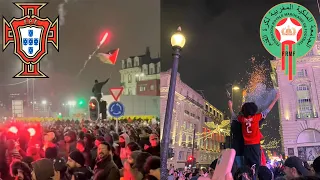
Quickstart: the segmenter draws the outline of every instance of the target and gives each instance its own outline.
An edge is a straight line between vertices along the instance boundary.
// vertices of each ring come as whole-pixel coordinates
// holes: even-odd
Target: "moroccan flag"
[[[102,62],[107,64],[111,64],[114,65],[116,63],[118,54],[119,52],[119,47],[118,49],[112,50],[106,53],[98,53],[97,56],[100,60]]]

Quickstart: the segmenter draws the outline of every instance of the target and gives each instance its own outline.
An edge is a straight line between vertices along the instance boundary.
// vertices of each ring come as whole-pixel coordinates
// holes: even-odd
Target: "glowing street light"
[[[233,89],[234,90],[238,90],[241,89],[237,86],[233,86],[232,90]]]
[[[42,102],[43,105],[46,105],[47,103],[46,99],[45,101],[44,99]]]
[[[71,106],[75,106],[76,105],[76,101],[68,101],[68,105]]]
[[[163,133],[161,144],[161,174],[163,177],[167,177],[167,161],[169,149],[170,140],[170,136],[172,117],[174,102],[175,92],[177,73],[178,68],[178,64],[180,57],[180,53],[186,42],[186,38],[185,37],[181,32],[181,27],[178,27],[176,33],[172,35],[171,39],[171,43],[173,51],[173,65],[171,71],[171,76],[169,89],[165,116],[163,127]]]

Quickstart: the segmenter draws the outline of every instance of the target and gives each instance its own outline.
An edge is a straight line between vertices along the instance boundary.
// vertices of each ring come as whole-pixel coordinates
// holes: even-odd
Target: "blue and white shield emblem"
[[[34,27],[23,27],[19,29],[21,40],[22,50],[28,57],[32,57],[34,56],[40,51],[41,47],[41,36],[43,31],[42,28]]]

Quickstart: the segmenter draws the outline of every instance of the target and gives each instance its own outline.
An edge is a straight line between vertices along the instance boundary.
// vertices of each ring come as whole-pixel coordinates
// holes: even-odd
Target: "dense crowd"
[[[51,179],[76,180],[85,180],[89,179],[102,180],[114,180],[123,179],[127,180],[160,179],[160,152],[159,135],[160,129],[158,123],[148,123],[144,121],[137,120],[129,123],[120,121],[118,130],[115,127],[116,122],[111,120],[102,122],[76,121],[68,121],[62,121],[35,123],[27,122],[6,122],[0,131],[0,167],[1,179],[6,180],[12,179],[27,180],[47,180]]]
[[[255,168],[250,168],[247,166],[238,167],[234,162],[231,173],[234,180],[251,180],[255,179],[264,180],[292,180],[290,179],[299,180],[320,180],[320,156],[315,159],[311,165],[297,157],[293,156],[288,158],[283,162],[282,161],[270,163],[269,162],[264,166],[259,166],[258,172],[255,172]],[[169,175],[168,180],[211,180],[213,176],[217,163],[218,159],[215,159],[208,168],[203,168],[189,169],[181,171],[174,170],[174,167],[169,171]]]

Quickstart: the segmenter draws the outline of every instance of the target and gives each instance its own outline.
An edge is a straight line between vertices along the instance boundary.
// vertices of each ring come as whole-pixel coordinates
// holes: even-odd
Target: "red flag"
[[[118,49],[112,50],[106,53],[98,53],[97,56],[100,60],[102,62],[107,64],[111,64],[114,65],[116,63],[118,54],[119,52],[119,47]]]

